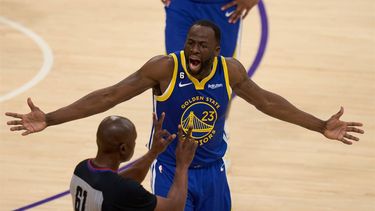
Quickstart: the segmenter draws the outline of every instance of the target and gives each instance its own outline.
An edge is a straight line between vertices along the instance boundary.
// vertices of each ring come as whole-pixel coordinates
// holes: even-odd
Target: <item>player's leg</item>
[[[152,190],[154,194],[159,196],[166,197],[168,196],[168,193],[173,183],[174,175],[175,171],[175,167],[167,164],[164,164],[158,161],[157,161],[152,165],[151,169],[152,173],[151,180]],[[189,190],[190,189],[189,185],[191,180],[189,175],[188,177],[189,181],[188,182],[188,194],[184,211],[194,211],[194,207],[193,200],[192,196]]]
[[[196,197],[197,200],[195,201],[196,211],[214,211],[218,210],[223,211],[231,211],[231,199],[229,187],[227,180],[225,166],[224,162],[221,160],[208,168],[203,169],[201,173],[200,180],[200,185],[201,189],[199,192],[200,196]]]
[[[165,7],[166,18],[165,33],[165,45],[167,54],[177,51],[182,50],[185,42],[186,36],[190,27],[195,21],[192,13],[194,10],[193,2],[186,0],[179,1],[172,1],[168,7]]]
[[[152,172],[151,178],[151,182],[152,192],[158,196],[167,197],[170,188],[173,183],[174,172],[174,168],[168,165],[163,164],[159,161],[155,161],[153,165],[151,167],[151,174]]]

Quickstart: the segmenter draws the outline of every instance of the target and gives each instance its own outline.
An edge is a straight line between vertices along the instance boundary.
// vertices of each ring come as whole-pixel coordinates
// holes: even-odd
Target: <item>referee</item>
[[[179,142],[176,151],[176,165],[174,181],[169,191],[167,198],[154,195],[143,188],[140,183],[143,181],[151,165],[158,155],[165,150],[168,145],[175,139],[176,135],[162,129],[162,124],[165,116],[164,112],[158,121],[155,116],[157,115],[153,114],[155,133],[151,149],[143,156],[137,160],[128,168],[122,172],[118,172],[119,167],[122,162],[130,160],[133,155],[135,146],[135,142],[137,135],[134,124],[126,118],[118,116],[110,116],[105,118],[100,124],[97,131],[97,139],[98,151],[95,158],[84,160],[77,165],[73,174],[70,186],[70,191],[73,202],[74,210],[79,211],[85,211],[108,210],[114,211],[127,210],[125,211],[139,210],[184,210],[187,194],[187,174],[188,168],[194,156],[197,145],[191,138],[191,127],[185,137],[180,126],[178,136]]]

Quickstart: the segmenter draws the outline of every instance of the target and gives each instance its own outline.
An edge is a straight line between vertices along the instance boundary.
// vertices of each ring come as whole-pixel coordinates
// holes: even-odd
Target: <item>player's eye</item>
[[[200,43],[200,47],[205,48],[207,48],[207,44],[205,43]]]

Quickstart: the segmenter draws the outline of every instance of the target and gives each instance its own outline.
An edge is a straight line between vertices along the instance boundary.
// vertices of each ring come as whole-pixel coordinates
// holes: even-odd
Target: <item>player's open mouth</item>
[[[195,58],[189,58],[189,66],[190,70],[195,71],[196,71],[200,70],[201,66],[201,61],[199,59]]]

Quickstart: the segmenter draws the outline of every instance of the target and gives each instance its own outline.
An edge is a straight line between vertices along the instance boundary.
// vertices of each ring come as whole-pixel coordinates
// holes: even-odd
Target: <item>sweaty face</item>
[[[209,27],[197,25],[194,25],[190,30],[187,36],[187,40],[186,41],[184,50],[186,57],[186,62],[189,73],[195,76],[203,75],[210,72],[212,64],[214,57],[218,55],[220,50],[219,44],[217,42],[215,38],[215,34],[214,30]]]

